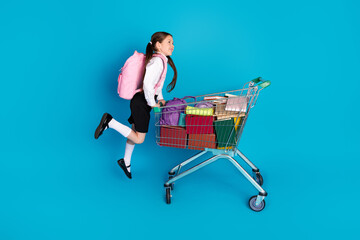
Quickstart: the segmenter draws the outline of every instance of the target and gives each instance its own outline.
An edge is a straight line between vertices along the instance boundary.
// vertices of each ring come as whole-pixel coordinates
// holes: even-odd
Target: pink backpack
[[[145,58],[145,54],[135,51],[133,55],[127,59],[124,65],[121,69],[121,72],[118,77],[118,88],[117,90],[120,97],[126,99],[130,100],[136,93],[142,91],[142,85],[144,70]],[[161,54],[154,54],[153,57],[160,57],[163,61],[164,65],[163,72],[158,83],[157,83],[155,87],[155,91],[162,83],[165,79],[167,70],[167,59]]]

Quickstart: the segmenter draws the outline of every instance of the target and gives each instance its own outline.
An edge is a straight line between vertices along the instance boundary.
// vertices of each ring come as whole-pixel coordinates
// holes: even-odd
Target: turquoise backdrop
[[[358,239],[359,187],[360,148],[359,79],[360,53],[359,2],[354,0],[330,1],[313,0],[293,1],[195,1],[68,1],[1,1],[0,8],[1,147],[0,156],[0,239],[211,239]],[[268,193],[265,210],[258,213],[251,211],[247,204],[248,198],[258,193],[228,161],[218,161],[176,183],[171,205],[165,204],[164,182],[170,169],[197,152],[156,146],[153,120],[144,144],[135,147],[132,164],[133,180],[128,180],[115,161],[124,155],[125,139],[113,130],[106,131],[98,141],[93,138],[94,131],[103,113],[108,112],[121,122],[126,122],[130,113],[129,102],[118,97],[116,92],[118,71],[130,55],[136,50],[143,52],[152,34],[157,31],[167,31],[173,35],[175,48],[173,56],[178,72],[178,82],[174,91],[165,95],[165,99],[238,89],[246,82],[259,76],[272,81],[272,85],[260,93],[256,107],[252,109],[240,143],[240,150],[259,167],[264,178],[264,188]],[[170,67],[166,81],[170,83],[173,73]]]

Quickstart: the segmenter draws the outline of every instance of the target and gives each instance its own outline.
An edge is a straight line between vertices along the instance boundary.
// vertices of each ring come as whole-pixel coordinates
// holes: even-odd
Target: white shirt
[[[163,99],[162,90],[164,83],[163,81],[160,86],[156,89],[156,93],[155,90],[155,86],[158,82],[159,81],[164,68],[164,64],[162,59],[159,57],[153,57],[149,62],[146,67],[146,71],[143,83],[143,87],[145,98],[146,100],[148,105],[152,107],[156,104],[156,103],[153,96],[158,95],[158,100],[159,100]]]

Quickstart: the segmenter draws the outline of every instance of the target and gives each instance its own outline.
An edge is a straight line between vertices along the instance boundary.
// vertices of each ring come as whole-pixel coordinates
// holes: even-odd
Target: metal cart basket
[[[238,150],[238,145],[246,122],[250,111],[255,105],[258,96],[261,90],[270,85],[270,81],[264,81],[259,77],[249,82],[245,83],[242,89],[197,96],[184,99],[182,102],[171,105],[167,103],[166,105],[155,109],[155,118],[156,140],[158,145],[163,146],[187,149],[202,150],[202,151],[173,168],[169,172],[169,178],[164,185],[166,192],[166,203],[171,204],[171,192],[174,187],[174,182],[194,172],[219,159],[224,158],[230,161],[260,193],[248,199],[250,208],[255,211],[260,211],[264,209],[267,192],[262,188],[263,180],[259,170],[243,153]],[[189,164],[206,153],[212,153],[212,157],[184,171],[180,171],[184,166]],[[252,176],[234,159],[235,155],[239,157],[252,168]]]

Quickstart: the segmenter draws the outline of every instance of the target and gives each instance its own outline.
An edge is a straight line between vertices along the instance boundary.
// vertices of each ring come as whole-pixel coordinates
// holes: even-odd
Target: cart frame
[[[246,112],[241,124],[240,129],[236,131],[236,141],[235,146],[230,144],[229,145],[230,137],[226,143],[224,149],[219,149],[207,148],[191,157],[174,167],[169,172],[169,180],[164,183],[166,194],[166,201],[169,205],[171,202],[171,192],[174,187],[174,183],[178,180],[197,171],[206,166],[220,159],[226,159],[231,162],[246,179],[259,191],[258,195],[252,196],[249,200],[249,205],[252,210],[258,212],[264,209],[265,205],[265,197],[267,196],[267,192],[262,188],[263,180],[259,170],[238,148],[239,141],[241,136],[251,108],[255,106],[260,91],[269,86],[271,81],[264,81],[259,77],[249,82],[245,83],[242,89],[204,95],[195,96],[196,99],[202,99],[207,96],[212,96],[235,92],[239,93],[250,98],[249,99]],[[191,167],[184,171],[180,170],[207,153],[212,153],[211,157],[194,166]],[[237,156],[243,160],[247,165],[251,167],[252,171],[251,175],[235,160],[234,156]],[[161,109],[167,107],[165,106],[155,110],[155,114],[161,114]],[[155,121],[155,127],[160,127],[159,122]],[[231,133],[229,136],[236,130],[234,126]],[[198,101],[201,102],[208,102],[206,101]],[[195,102],[191,102],[193,105]]]

